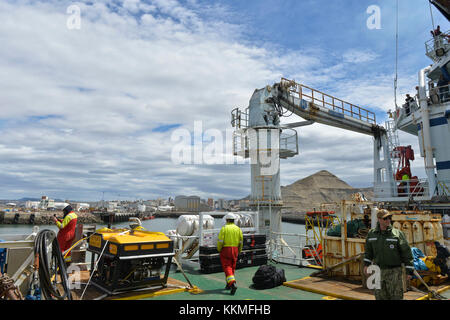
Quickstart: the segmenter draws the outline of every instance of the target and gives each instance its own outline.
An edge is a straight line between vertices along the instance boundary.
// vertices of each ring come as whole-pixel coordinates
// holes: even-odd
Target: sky
[[[46,195],[52,198],[80,201],[153,199],[179,195],[197,195],[203,198],[241,199],[250,193],[250,165],[231,155],[231,109],[247,107],[254,90],[277,83],[283,76],[376,112],[378,124],[385,125],[387,111],[395,108],[393,87],[395,72],[396,1],[392,0],[222,0],[128,0],[74,1],[7,0],[0,2],[0,143],[0,199],[16,199]],[[327,170],[356,188],[373,186],[373,137],[318,124],[296,129],[299,137],[299,155],[281,161],[281,185],[287,185],[321,170]],[[444,30],[450,29],[444,17],[425,0],[398,0],[398,103],[403,102],[406,93],[413,93],[418,81],[418,71],[432,62],[424,55],[424,44],[430,37],[433,22]],[[424,177],[423,160],[420,156],[416,137],[399,132],[400,144],[412,146],[417,156],[412,166],[413,175]],[[284,124],[303,120],[293,116],[281,119]]]

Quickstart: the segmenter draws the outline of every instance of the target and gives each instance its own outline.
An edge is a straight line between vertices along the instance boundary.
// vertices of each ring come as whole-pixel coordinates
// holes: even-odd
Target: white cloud
[[[356,50],[348,50],[343,54],[343,58],[344,62],[353,63],[362,63],[369,62],[375,60],[378,56],[376,53],[368,51]]]
[[[0,40],[5,50],[0,50],[0,120],[5,119],[6,125],[0,124],[0,167],[1,177],[0,198],[38,196],[44,193],[53,193],[55,197],[92,200],[99,199],[102,191],[109,191],[105,196],[113,198],[119,194],[134,197],[150,198],[162,195],[197,194],[203,197],[243,198],[250,192],[249,167],[244,165],[174,165],[171,160],[171,131],[153,132],[154,128],[175,123],[192,132],[195,120],[202,121],[204,129],[230,130],[230,111],[237,106],[246,107],[254,89],[279,81],[281,76],[292,77],[311,85],[325,85],[341,98],[386,109],[390,105],[388,76],[368,79],[363,75],[351,80],[342,62],[330,63],[320,54],[314,56],[309,48],[299,51],[254,45],[240,38],[243,27],[217,19],[218,12],[228,12],[216,4],[202,7],[194,0],[185,4],[172,0],[146,2],[130,0],[121,3],[105,1],[80,2],[82,23],[80,31],[66,29],[66,3],[54,0],[46,2],[25,1],[0,3]],[[338,176],[355,177],[353,165],[343,165],[340,157],[369,166],[372,148],[367,139],[355,134],[315,125],[300,131],[300,156],[282,163],[282,172],[295,172],[282,177],[282,182],[300,178],[325,168]],[[358,63],[377,58],[369,53],[356,56],[354,52],[344,54],[344,63]],[[213,11],[217,15],[208,19],[205,14]],[[371,174],[366,174],[363,179],[371,179]]]

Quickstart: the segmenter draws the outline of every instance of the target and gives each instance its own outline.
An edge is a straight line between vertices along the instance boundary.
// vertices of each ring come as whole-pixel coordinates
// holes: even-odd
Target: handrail
[[[247,109],[249,108],[247,108],[243,111],[238,108],[236,108],[231,111],[232,117],[231,123],[232,127],[237,127],[235,128],[241,129],[241,128],[245,129],[248,127],[249,115]]]
[[[301,266],[304,265],[310,264],[309,259],[302,256],[302,251],[307,245],[307,234],[297,234],[291,233],[275,232],[271,231],[270,234],[274,241],[269,242],[269,253],[270,259],[275,261],[289,263]],[[290,243],[284,240],[283,236],[288,237],[292,237]]]
[[[411,196],[421,196],[428,195],[428,190],[427,179],[411,179],[407,180],[395,180],[396,184],[398,182],[397,189],[398,196],[402,197]]]
[[[294,82],[285,78],[280,79],[282,82],[295,83],[294,88],[290,87],[289,91],[298,95],[300,99],[307,98],[309,99],[303,99],[308,101],[308,100],[314,104],[320,105],[323,107],[336,112],[351,116],[353,118],[363,121],[371,123],[376,124],[376,118],[375,114],[367,109],[358,106],[312,88],[305,85]],[[304,89],[310,90],[310,95],[304,92]]]
[[[425,42],[426,47],[428,47],[432,42],[433,46],[436,42],[436,38],[437,37],[437,39],[444,39],[448,36],[450,35],[450,30],[449,30],[445,32],[443,32],[437,36],[434,36]]]
[[[450,195],[450,190],[446,183],[443,181],[437,181],[437,183],[442,189],[445,195]]]
[[[433,60],[436,58],[436,50],[442,48],[446,49],[445,48],[450,46],[450,31],[446,31],[437,36],[434,36],[430,39],[425,42],[425,46],[426,54],[429,57]]]

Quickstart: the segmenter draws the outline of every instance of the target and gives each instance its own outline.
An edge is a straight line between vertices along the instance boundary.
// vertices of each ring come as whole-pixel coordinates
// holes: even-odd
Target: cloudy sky
[[[220,0],[126,0],[76,1],[2,0],[0,7],[0,200],[47,195],[53,198],[93,201],[103,199],[151,199],[182,194],[231,199],[244,197],[250,193],[250,166],[230,156],[230,111],[236,107],[246,107],[254,90],[280,81],[281,77],[290,78],[376,112],[378,123],[384,125],[387,110],[394,108],[395,34],[395,1],[391,0]],[[281,184],[285,186],[324,168],[355,187],[370,187],[373,182],[373,145],[371,137],[316,124],[298,129],[300,155],[281,162]],[[424,44],[432,27],[430,9],[427,0],[399,0],[399,29],[398,100],[403,101],[405,94],[414,92],[418,70],[431,63],[424,54]],[[423,165],[415,137],[399,133],[401,145],[412,144],[416,152],[412,173],[423,177]],[[447,21],[433,8],[434,22],[449,30]],[[177,151],[189,148],[193,152],[180,163]],[[379,8],[380,25],[374,25],[372,6]],[[297,117],[283,118],[283,123],[301,121]]]

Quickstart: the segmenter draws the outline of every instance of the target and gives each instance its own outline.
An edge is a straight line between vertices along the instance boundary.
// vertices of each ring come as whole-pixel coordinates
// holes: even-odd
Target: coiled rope
[[[65,299],[72,300],[65,262],[56,237],[54,232],[50,230],[42,230],[37,235],[35,239],[35,244],[34,253],[38,255],[39,259],[39,270],[38,272],[40,285],[43,296],[46,300],[63,300]],[[59,273],[60,278],[64,292],[61,294],[56,286],[58,278],[56,277]],[[53,237],[51,245],[52,246],[50,256],[48,250],[48,242],[51,237]]]

